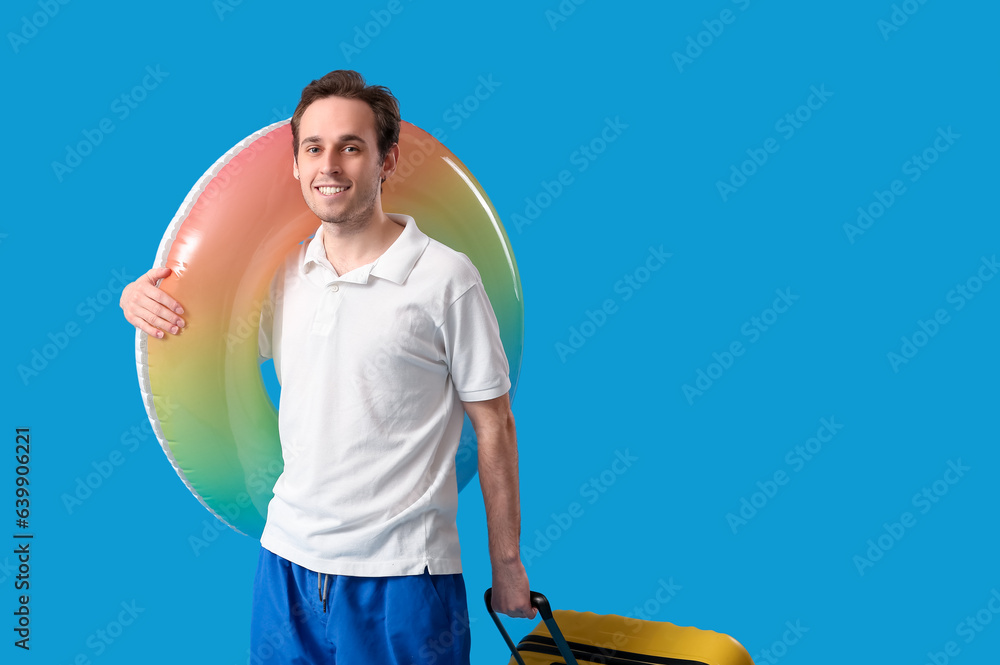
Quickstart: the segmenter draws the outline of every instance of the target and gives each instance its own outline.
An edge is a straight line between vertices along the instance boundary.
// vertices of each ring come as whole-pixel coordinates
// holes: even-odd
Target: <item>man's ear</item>
[[[393,144],[387,152],[383,162],[381,173],[382,183],[386,180],[395,172],[398,162],[399,152],[399,148],[398,144]]]
[[[293,155],[293,175],[295,179],[299,179],[299,173],[297,165],[297,159],[295,155]]]

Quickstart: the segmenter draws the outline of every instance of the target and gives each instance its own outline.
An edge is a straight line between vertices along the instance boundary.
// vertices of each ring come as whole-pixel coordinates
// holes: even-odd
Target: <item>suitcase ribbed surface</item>
[[[753,665],[752,659],[741,644],[727,635],[711,631],[679,626],[670,623],[646,621],[615,615],[600,615],[590,612],[558,611],[553,612],[556,621],[579,663],[613,665]],[[540,624],[518,644],[518,650],[527,665],[547,665],[564,663],[544,623]],[[509,664],[516,665],[513,656]]]

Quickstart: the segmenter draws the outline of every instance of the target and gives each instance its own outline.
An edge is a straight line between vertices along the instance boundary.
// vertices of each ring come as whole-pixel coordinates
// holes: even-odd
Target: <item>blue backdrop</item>
[[[532,584],[558,607],[628,615],[720,630],[740,639],[759,663],[988,663],[1000,653],[997,487],[997,251],[996,5],[917,0],[825,4],[744,0],[656,4],[591,0],[490,3],[371,0],[350,4],[303,2],[287,9],[260,0],[157,3],[12,0],[2,9],[6,207],[0,226],[0,265],[5,303],[2,434],[7,440],[0,479],[0,607],[3,662],[247,664],[250,590],[258,544],[219,525],[182,486],[148,429],[136,379],[132,332],[117,306],[120,286],[148,269],[167,223],[196,179],[237,140],[292,112],[303,84],[334,68],[356,68],[400,97],[404,119],[439,135],[481,181],[507,225],[522,277],[526,310],[525,354],[515,408],[520,441],[524,558]],[[481,496],[475,481],[462,495],[459,515],[476,664],[506,662],[505,648],[481,606],[490,571]],[[31,428],[28,527],[17,528],[15,428]],[[15,534],[30,533],[30,590],[19,590]],[[22,593],[29,593],[30,652],[13,646]],[[526,633],[529,621],[508,621],[513,633]]]

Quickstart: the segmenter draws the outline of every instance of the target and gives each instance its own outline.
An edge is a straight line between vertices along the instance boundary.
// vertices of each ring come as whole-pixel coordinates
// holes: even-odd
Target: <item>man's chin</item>
[[[314,205],[309,205],[310,208],[316,217],[317,217],[323,222],[337,225],[341,225],[350,221],[354,215],[346,214],[342,211],[333,211],[328,208]]]
[[[330,224],[338,228],[359,230],[366,227],[373,213],[373,209],[360,214],[333,214],[326,212],[317,215],[322,222]]]

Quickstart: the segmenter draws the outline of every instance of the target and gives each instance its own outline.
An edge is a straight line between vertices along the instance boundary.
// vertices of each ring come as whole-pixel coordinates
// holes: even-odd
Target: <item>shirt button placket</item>
[[[343,295],[337,283],[329,284],[315,315],[312,329],[314,334],[325,335],[329,334],[333,327],[338,309]]]

